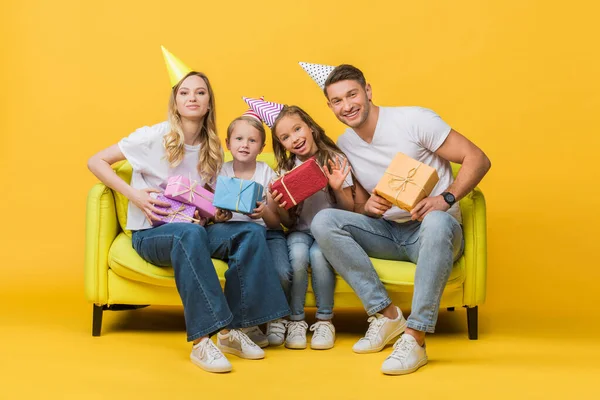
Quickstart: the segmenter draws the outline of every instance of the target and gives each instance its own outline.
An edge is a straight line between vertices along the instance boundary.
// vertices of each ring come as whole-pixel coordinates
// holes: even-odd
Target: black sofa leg
[[[455,307],[449,307],[448,306],[447,311],[451,312],[455,311]]]
[[[474,307],[467,307],[467,314],[468,334],[470,340],[478,340],[478,307],[476,306]]]
[[[93,319],[92,336],[96,337],[101,335],[102,322],[103,312],[105,308],[105,306],[93,304]]]

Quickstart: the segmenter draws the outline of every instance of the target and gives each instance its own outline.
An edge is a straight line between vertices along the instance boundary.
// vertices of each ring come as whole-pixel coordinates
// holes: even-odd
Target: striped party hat
[[[284,106],[284,105],[259,99],[255,99],[251,98],[243,97],[243,99],[248,105],[270,129],[273,126],[276,119],[280,113]]]
[[[333,66],[317,64],[303,62],[299,62],[300,65],[311,78],[318,84],[321,89],[324,89],[326,79],[335,67]]]
[[[242,116],[247,116],[255,118],[260,122],[262,123],[263,121],[259,115],[251,108],[253,107],[249,107],[247,111],[242,114]],[[259,99],[264,101],[264,96],[261,96]]]

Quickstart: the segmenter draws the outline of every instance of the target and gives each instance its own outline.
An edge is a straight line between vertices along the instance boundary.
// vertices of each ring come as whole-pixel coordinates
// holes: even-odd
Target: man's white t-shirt
[[[454,180],[450,163],[434,153],[444,143],[452,128],[434,112],[428,109],[419,107],[380,107],[378,120],[372,142],[368,144],[358,136],[350,127],[339,137],[337,143],[340,148],[347,156],[352,166],[354,175],[367,192],[371,193],[385,172],[395,155],[399,152],[436,169],[439,177],[439,181],[429,196],[437,196],[447,189]],[[410,220],[410,213],[393,205],[383,216],[385,219],[398,222],[405,222]],[[456,202],[447,212],[461,222],[460,206]]]
[[[198,181],[200,185],[206,184],[199,176],[197,168],[199,157],[200,145],[185,145],[185,153],[182,162],[176,167],[172,169],[166,158],[166,152],[163,142],[163,137],[170,132],[170,124],[166,121],[149,127],[147,126],[138,129],[127,137],[123,138],[118,144],[121,151],[132,166],[133,171],[130,185],[136,189],[154,188],[164,191],[169,177],[177,175],[191,176],[192,180]],[[151,224],[147,221],[143,212],[131,202],[129,202],[126,228],[130,230],[141,230],[151,228]]]
[[[328,185],[325,188],[317,192],[302,202],[300,213],[296,224],[293,229],[297,231],[310,231],[310,227],[313,219],[316,214],[323,209],[335,207],[335,203],[330,203],[328,196]],[[349,174],[342,185],[342,188],[353,186],[353,182],[351,174]],[[296,158],[295,162],[295,166],[300,166],[303,162]],[[340,160],[343,164],[344,157],[340,154]]]
[[[263,162],[257,161],[254,175],[250,180],[260,183],[264,188],[263,196],[264,195],[263,201],[266,197],[266,191],[268,190],[268,186],[276,177],[275,171]],[[233,216],[229,221],[253,222],[266,227],[266,225],[263,219],[253,219],[243,213],[232,212]],[[228,177],[236,177],[233,168],[233,161],[224,163],[220,172],[220,175]]]

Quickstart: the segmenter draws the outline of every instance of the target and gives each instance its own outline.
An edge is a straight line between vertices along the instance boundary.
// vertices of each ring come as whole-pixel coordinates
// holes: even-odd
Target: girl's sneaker
[[[232,354],[245,359],[262,359],[265,355],[264,351],[258,346],[244,333],[240,330],[236,329],[232,329],[226,334],[218,333],[217,338],[217,347],[224,353]]]
[[[285,342],[285,347],[292,349],[305,349],[307,346],[306,333],[308,328],[308,324],[304,321],[289,321],[287,328],[287,336]]]
[[[274,346],[278,346],[283,344],[285,340],[286,328],[289,322],[284,319],[278,319],[268,323],[267,326],[267,336],[269,345]]]
[[[314,331],[311,341],[311,348],[321,350],[329,349],[333,348],[335,340],[335,329],[333,324],[329,321],[318,321],[310,327],[310,331]]]
[[[209,338],[205,338],[197,344],[193,346],[190,358],[193,363],[206,371],[218,373],[229,372],[232,370],[232,366],[225,356]]]
[[[262,348],[269,346],[269,342],[266,335],[262,331],[257,325],[252,327],[239,329],[244,333],[257,345]]]

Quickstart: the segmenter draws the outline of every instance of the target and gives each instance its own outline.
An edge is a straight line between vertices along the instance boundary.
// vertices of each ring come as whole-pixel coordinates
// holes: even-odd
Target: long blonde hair
[[[184,80],[189,76],[196,75],[202,78],[205,82],[207,86],[209,97],[209,109],[203,120],[200,130],[199,140],[200,144],[199,157],[197,168],[199,174],[202,179],[209,184],[213,184],[222,165],[224,156],[220,140],[217,133],[216,120],[215,99],[213,90],[206,75],[200,72],[192,71],[182,78],[177,85],[173,87],[169,101],[168,120],[170,124],[171,131],[163,137],[163,142],[166,152],[166,159],[170,163],[171,167],[175,167],[181,163],[185,154],[184,141],[184,136],[181,121],[181,116],[177,110],[176,99],[178,90]]]

